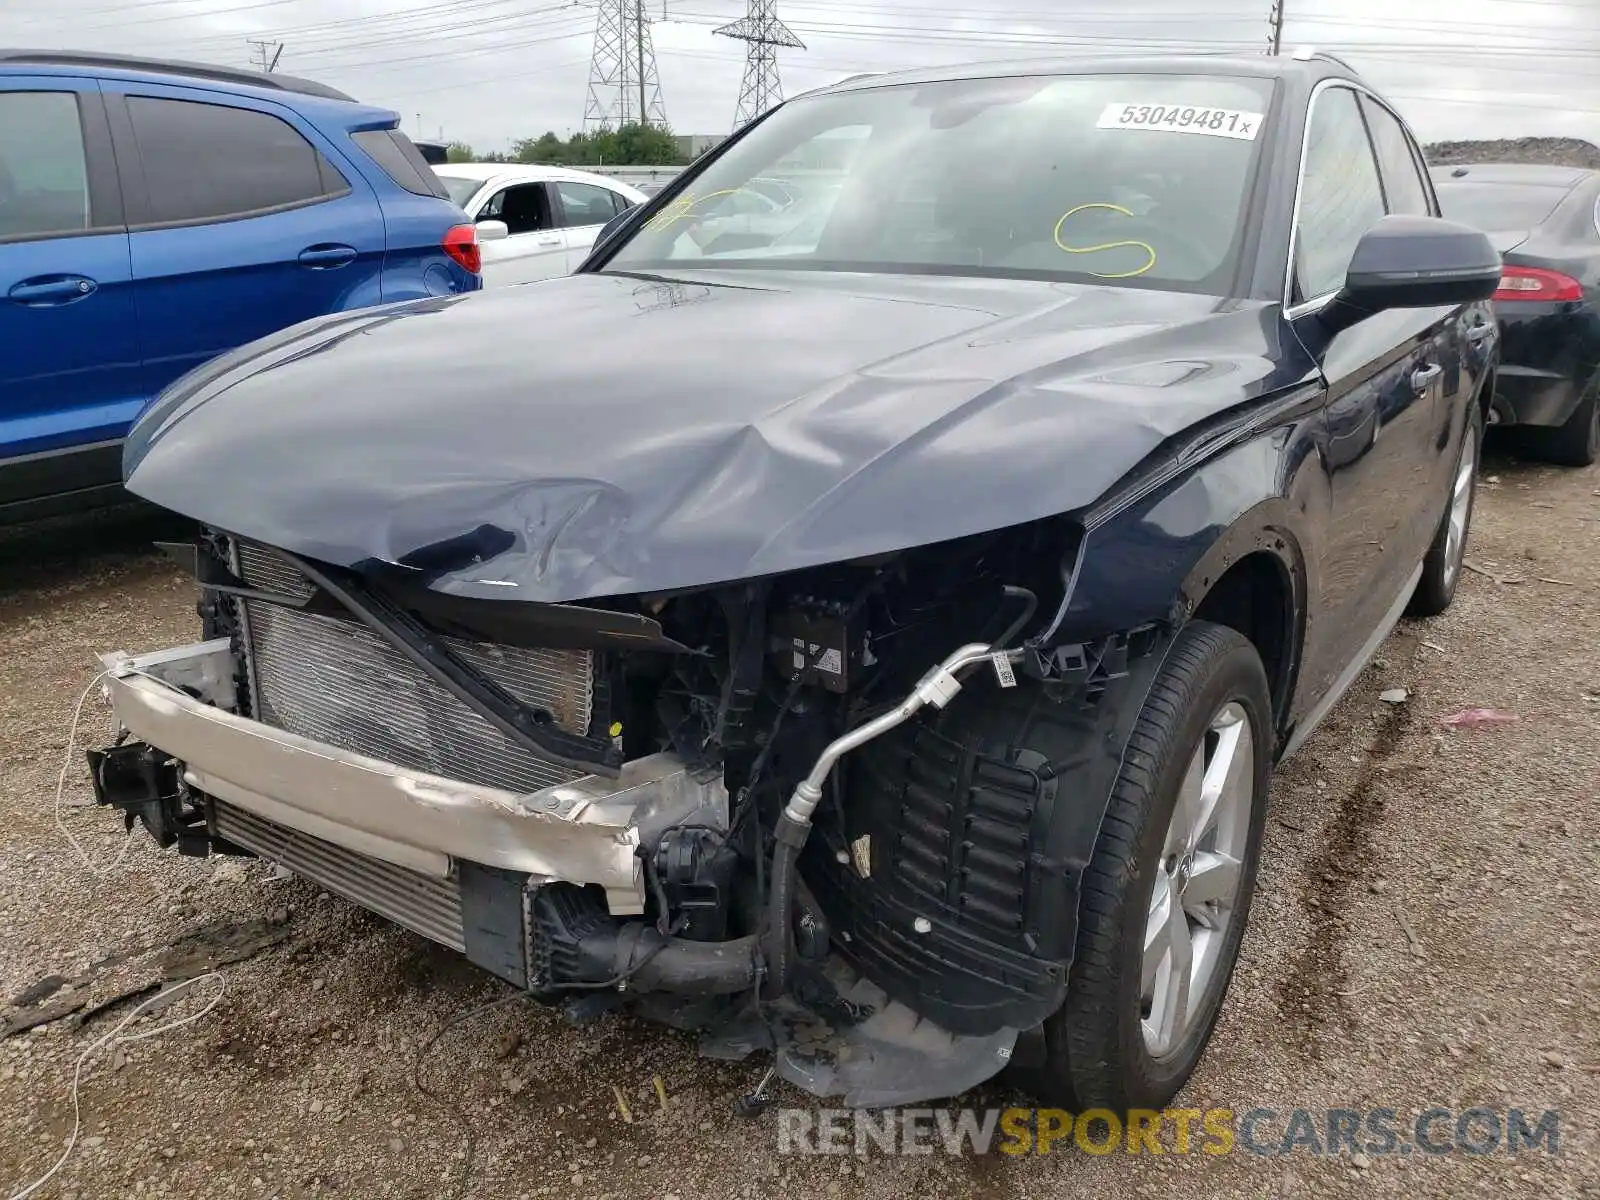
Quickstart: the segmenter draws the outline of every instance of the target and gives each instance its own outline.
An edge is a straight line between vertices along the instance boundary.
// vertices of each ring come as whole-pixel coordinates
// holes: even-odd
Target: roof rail
[[[1341,57],[1330,52],[1324,51],[1312,46],[1304,46],[1294,49],[1292,56],[1295,61],[1306,62],[1318,59],[1332,63],[1354,74],[1356,70],[1348,62]]]
[[[294,76],[176,60],[93,52],[0,48],[0,64],[10,63],[110,69],[170,74],[264,88],[336,100],[353,101],[353,97],[321,83]]]

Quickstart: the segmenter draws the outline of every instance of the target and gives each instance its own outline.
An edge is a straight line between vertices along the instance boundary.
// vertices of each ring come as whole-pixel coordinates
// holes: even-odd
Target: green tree
[[[468,144],[458,141],[454,141],[447,146],[447,161],[453,163],[466,163],[478,161],[473,148]]]
[[[676,164],[681,161],[678,145],[669,128],[630,122],[622,126],[615,133],[616,162],[620,165],[655,166]]]
[[[514,161],[521,163],[535,163],[559,165],[566,161],[567,145],[552,131],[548,131],[536,139],[520,139],[514,143],[511,156]]]
[[[522,163],[584,167],[605,165],[626,166],[652,166],[681,164],[685,161],[670,130],[664,127],[630,122],[614,130],[602,129],[592,134],[581,132],[564,141],[551,130],[538,137],[519,139],[513,145],[511,160]]]

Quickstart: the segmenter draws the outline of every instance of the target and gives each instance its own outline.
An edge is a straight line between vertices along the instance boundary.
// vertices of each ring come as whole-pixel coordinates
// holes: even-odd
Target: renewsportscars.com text
[[[1277,1109],[1258,1107],[1240,1111],[1231,1108],[1069,1112],[1057,1109],[779,1109],[776,1116],[779,1154],[902,1155],[1047,1155],[1053,1153],[1219,1155],[1246,1153],[1267,1157],[1296,1155],[1392,1157],[1540,1153],[1553,1156],[1560,1152],[1560,1112],[1478,1107],[1458,1111],[1437,1106],[1406,1114],[1391,1108]]]

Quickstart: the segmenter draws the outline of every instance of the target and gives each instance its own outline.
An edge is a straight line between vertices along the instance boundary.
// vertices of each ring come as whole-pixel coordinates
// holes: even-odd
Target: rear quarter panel
[[[1576,210],[1559,223],[1540,230],[1505,255],[1506,264],[1553,269],[1572,276],[1584,285],[1583,301],[1557,302],[1496,301],[1495,308],[1501,327],[1501,365],[1497,381],[1497,406],[1501,419],[1532,425],[1557,426],[1565,422],[1600,371],[1600,231],[1597,227],[1593,186],[1563,204]]]
[[[444,236],[452,226],[468,223],[465,214],[451,202],[431,197],[416,196],[391,183],[379,193],[386,227],[387,248],[382,279],[383,301],[390,302],[476,291],[483,287],[481,276],[469,273],[441,250]]]
[[[465,211],[450,200],[415,194],[398,185],[350,136],[357,132],[394,127],[394,119],[388,114],[373,114],[364,110],[358,115],[328,114],[338,127],[327,131],[338,141],[342,154],[365,179],[377,195],[385,224],[386,250],[381,282],[383,303],[481,290],[482,278],[465,270],[441,249],[445,234],[455,225],[470,223]]]

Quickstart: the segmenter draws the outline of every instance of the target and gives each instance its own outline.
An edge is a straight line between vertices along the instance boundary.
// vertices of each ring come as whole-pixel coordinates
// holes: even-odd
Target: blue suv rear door
[[[0,512],[32,497],[114,482],[120,477],[117,441],[142,402],[139,341],[131,283],[130,254],[105,114],[97,82],[62,76],[0,75]]]
[[[102,84],[121,171],[144,356],[146,391],[152,395],[181,374],[220,353],[308,318],[379,302],[385,249],[384,217],[372,187],[329,140],[297,112],[268,100],[196,88],[107,80]]]

